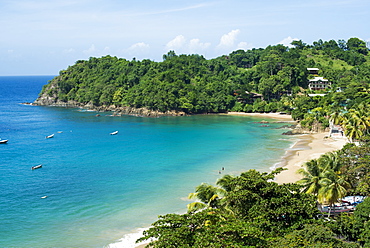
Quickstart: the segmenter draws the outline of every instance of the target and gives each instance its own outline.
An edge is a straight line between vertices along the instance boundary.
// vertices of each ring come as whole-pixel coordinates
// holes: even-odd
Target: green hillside
[[[352,38],[347,41],[316,41],[311,46],[300,41],[292,41],[292,49],[282,45],[269,46],[265,48],[235,51],[227,55],[208,60],[200,55],[176,55],[174,50],[163,56],[163,62],[129,60],[108,56],[77,61],[74,65],[64,70],[47,85],[43,89],[36,103],[44,105],[43,99],[47,98],[59,103],[68,102],[76,102],[82,105],[123,107],[144,108],[155,111],[182,111],[188,114],[225,112],[230,111],[261,112],[273,112],[282,111],[292,113],[294,118],[301,119],[311,106],[305,106],[305,111],[292,111],[301,108],[300,102],[314,101],[315,106],[322,106],[346,104],[351,106],[365,100],[363,93],[367,92],[369,82],[370,68],[368,49],[363,41],[356,38]],[[306,68],[320,68],[319,75],[329,80],[332,84],[331,88],[317,92],[309,91],[308,86],[309,73]],[[296,99],[309,93],[325,93],[329,95],[324,99],[318,100]],[[336,92],[339,86],[343,92]]]

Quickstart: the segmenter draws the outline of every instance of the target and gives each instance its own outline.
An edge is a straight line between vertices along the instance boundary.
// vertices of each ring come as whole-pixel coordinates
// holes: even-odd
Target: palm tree
[[[365,134],[369,132],[370,128],[370,118],[368,112],[367,114],[368,106],[364,105],[365,104],[361,104],[355,109],[350,109],[348,113],[346,113],[342,121],[342,126],[344,126],[345,130],[345,134],[351,142],[358,139]]]
[[[347,121],[344,128],[345,128],[344,133],[351,143],[355,142],[354,141],[359,139],[363,134],[364,126],[360,125],[358,120],[355,118],[352,119]]]
[[[192,212],[200,210],[208,207],[211,208],[216,208],[219,206],[219,202],[221,198],[224,194],[224,190],[218,187],[213,186],[205,183],[202,183],[202,184],[196,187],[196,189],[195,193],[190,193],[188,196],[189,199],[196,199],[200,200],[198,202],[194,202],[187,205],[188,209],[188,212]]]
[[[318,160],[318,162],[321,168],[323,168],[323,171],[332,170],[337,173],[341,173],[340,172],[342,166],[342,162],[341,164],[340,159],[338,152],[328,152],[320,157]]]
[[[216,184],[218,185],[227,192],[229,192],[233,190],[235,186],[232,183],[235,178],[235,176],[230,175],[226,175],[219,179],[218,180]]]
[[[362,126],[364,128],[363,131],[365,134],[370,128],[370,119],[368,111],[369,108],[362,103],[358,106],[357,112],[356,110],[355,114],[358,120],[358,124]]]
[[[344,177],[337,173],[332,170],[327,170],[324,174],[323,178],[319,181],[320,185],[321,185],[320,189],[318,193],[318,199],[320,203],[326,202],[330,205],[328,206],[333,206],[338,200],[346,196],[347,191],[350,187],[350,185],[344,178]],[[329,217],[330,215],[330,210],[329,212]]]
[[[343,119],[343,118],[342,114],[338,111],[333,112],[330,116],[329,121],[333,124],[337,125],[341,123]]]
[[[217,187],[204,183],[196,187],[196,193],[190,193],[188,196],[189,199],[195,199],[200,200],[187,205],[189,212],[197,211],[206,208],[218,208],[223,207],[228,208],[224,205],[224,201],[228,192],[232,191],[235,187],[232,182],[235,180],[235,176],[229,175],[225,175],[215,183],[221,187]]]
[[[297,172],[303,176],[303,178],[296,183],[303,184],[304,188],[304,192],[311,194],[317,195],[321,187],[320,183],[318,182],[322,179],[322,175],[323,171],[318,162],[318,160],[311,160],[305,163],[305,168],[300,168]]]

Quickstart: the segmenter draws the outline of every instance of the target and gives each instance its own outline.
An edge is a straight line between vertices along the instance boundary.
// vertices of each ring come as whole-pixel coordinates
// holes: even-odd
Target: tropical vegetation
[[[369,137],[362,136],[359,144],[349,143],[340,150],[322,155],[319,159],[308,161],[303,168],[298,172],[302,174],[302,179],[294,184],[279,184],[273,181],[274,177],[284,169],[280,168],[270,173],[262,173],[252,169],[237,176],[226,175],[219,179],[215,185],[203,183],[195,188],[195,192],[189,194],[189,198],[197,201],[188,204],[188,212],[184,214],[169,214],[162,216],[147,230],[139,241],[149,241],[148,247],[370,247],[370,197],[359,204],[354,212],[349,214],[333,215],[323,213],[319,211],[321,204],[334,205],[347,195],[359,195],[366,196],[370,195],[370,165]]]
[[[272,180],[281,169],[268,173],[263,173],[252,170],[245,172],[238,176],[225,175],[215,185],[200,184],[188,198],[196,200],[188,205],[188,212],[184,214],[169,214],[162,216],[146,231],[140,241],[149,241],[149,247],[343,247],[370,247],[370,199],[366,198],[364,202],[358,205],[353,214],[343,214],[336,216],[322,214],[317,205],[326,204],[332,206],[346,195],[370,196],[370,113],[370,56],[365,42],[357,38],[345,40],[315,41],[311,46],[301,41],[293,41],[290,47],[279,45],[245,51],[239,50],[217,58],[207,60],[201,55],[177,55],[173,50],[163,56],[163,62],[129,60],[108,56],[78,61],[55,77],[48,85],[44,86],[40,96],[50,98],[60,102],[73,102],[95,106],[142,108],[155,111],[181,111],[187,114],[214,113],[233,111],[256,112],[287,112],[306,129],[326,128],[332,125],[339,125],[350,142],[341,150],[323,155],[319,159],[308,161],[299,172],[303,178],[295,184],[278,184]],[[320,68],[319,75],[331,81],[331,87],[319,91],[309,90],[308,85],[309,74],[306,68]]]
[[[177,55],[173,50],[163,56],[163,62],[156,62],[146,59],[141,61],[134,59],[130,60],[109,56],[78,61],[73,65],[62,71],[42,90],[41,95],[54,98],[62,102],[72,101],[95,106],[106,106],[144,108],[155,111],[180,111],[190,114],[234,111],[255,112],[286,112],[292,114],[294,119],[301,120],[304,127],[311,128],[313,123],[320,122],[324,128],[329,125],[328,116],[335,112],[342,113],[343,109],[360,108],[359,104],[369,105],[370,56],[365,42],[357,38],[345,40],[315,41],[311,46],[301,41],[293,41],[291,48],[280,44],[257,49],[235,51],[230,54],[207,60],[201,55]],[[308,88],[308,80],[311,76],[307,70],[310,66],[320,68],[319,75],[332,82],[331,88],[315,92]],[[326,96],[309,96],[308,93],[324,93]],[[356,136],[358,131],[348,129]],[[356,128],[357,123],[347,123]]]

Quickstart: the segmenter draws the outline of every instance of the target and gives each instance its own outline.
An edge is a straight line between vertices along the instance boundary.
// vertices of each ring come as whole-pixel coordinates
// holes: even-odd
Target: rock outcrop
[[[68,100],[70,101],[63,101],[59,99],[56,93],[52,94],[43,93],[32,103],[29,105],[44,106],[50,106],[72,108],[79,108],[91,110],[101,112],[105,112],[112,111],[114,116],[128,115],[137,116],[149,117],[172,116],[185,116],[186,114],[185,112],[172,110],[173,111],[159,112],[161,111],[150,110],[146,108],[140,108],[117,106],[113,105],[107,106],[95,106],[90,102],[85,104],[74,101]],[[50,86],[51,89],[54,86]]]

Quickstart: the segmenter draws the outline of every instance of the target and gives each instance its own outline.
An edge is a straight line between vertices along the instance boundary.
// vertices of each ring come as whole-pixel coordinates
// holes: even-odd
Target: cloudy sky
[[[289,0],[272,1],[268,0],[180,0],[24,0],[0,0],[0,75],[57,75],[59,71],[73,65],[77,60],[110,55],[128,59],[149,59],[162,62],[162,56],[172,49],[178,54],[200,54],[209,59],[240,49],[260,48],[281,43],[288,46],[293,39],[299,39],[309,44],[319,39],[326,40],[349,39],[353,36],[370,42],[370,0],[313,0],[309,1]]]

